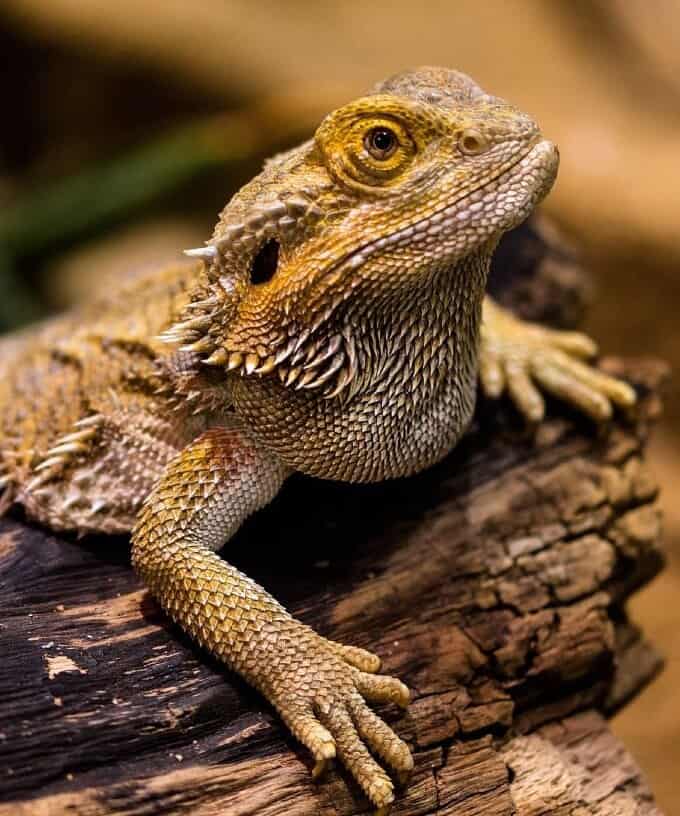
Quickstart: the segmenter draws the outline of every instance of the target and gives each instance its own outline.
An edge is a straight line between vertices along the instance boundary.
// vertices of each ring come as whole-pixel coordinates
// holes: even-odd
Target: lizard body
[[[483,296],[489,263],[500,234],[521,222],[550,189],[557,171],[557,151],[528,116],[486,93],[465,75],[444,69],[423,68],[388,79],[368,95],[329,114],[310,141],[273,159],[224,208],[211,241],[185,262],[131,274],[114,290],[60,318],[0,341],[0,505],[22,504],[30,517],[55,529],[95,532],[133,532],[132,563],[165,611],[201,644],[260,690],[316,759],[315,774],[337,755],[379,810],[393,801],[393,782],[376,758],[403,775],[413,767],[408,746],[367,706],[366,701],[408,703],[408,690],[399,680],[377,674],[379,658],[361,649],[328,641],[289,615],[267,592],[215,554],[248,516],[270,501],[291,472],[355,482],[408,476],[438,461],[453,448],[471,419],[478,378],[489,397],[507,391],[528,420],[540,421],[544,408],[539,386],[604,421],[615,404],[632,405],[633,390],[582,362],[596,350],[589,338],[523,323]]]

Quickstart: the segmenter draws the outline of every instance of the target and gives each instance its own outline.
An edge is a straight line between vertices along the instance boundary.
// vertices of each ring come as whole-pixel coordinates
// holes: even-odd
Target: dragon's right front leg
[[[365,701],[408,703],[409,691],[398,679],[374,674],[379,668],[379,658],[363,649],[342,645],[325,639],[294,618],[267,592],[215,553],[250,514],[272,500],[289,472],[280,462],[249,439],[246,432],[236,427],[209,430],[187,448],[173,461],[143,505],[133,536],[132,558],[134,566],[168,614],[196,640],[263,693],[277,709],[292,732],[311,751],[316,761],[315,775],[337,754],[374,804],[382,810],[393,801],[393,785],[388,775],[369,753],[369,748],[401,774],[407,774],[414,766],[408,746],[367,706]]]

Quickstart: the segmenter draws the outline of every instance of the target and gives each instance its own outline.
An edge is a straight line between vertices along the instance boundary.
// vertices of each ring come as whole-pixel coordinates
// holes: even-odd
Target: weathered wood
[[[444,463],[415,478],[377,486],[347,486],[294,478],[271,507],[247,524],[229,547],[229,558],[321,633],[378,651],[386,671],[402,678],[415,693],[407,714],[387,709],[384,715],[414,748],[417,770],[393,811],[400,816],[623,815],[658,813],[634,763],[609,732],[602,715],[625,703],[659,668],[659,658],[625,617],[625,599],[661,568],[656,487],[645,466],[643,449],[649,421],[657,411],[661,365],[638,362],[625,368],[642,392],[642,410],[636,422],[617,420],[609,435],[597,437],[589,424],[560,407],[532,440],[505,405],[480,409],[472,433]],[[312,785],[309,757],[288,735],[260,697],[206,656],[166,620],[129,569],[129,546],[125,540],[68,540],[25,525],[15,517],[0,525],[0,814],[221,814],[225,816],[351,816],[369,811],[368,805],[341,769]],[[497,293],[535,314],[564,318],[557,295],[572,290],[566,301],[573,313],[582,307],[583,277],[569,257],[546,244],[541,232],[513,237],[527,264],[519,278],[499,266],[493,279]]]

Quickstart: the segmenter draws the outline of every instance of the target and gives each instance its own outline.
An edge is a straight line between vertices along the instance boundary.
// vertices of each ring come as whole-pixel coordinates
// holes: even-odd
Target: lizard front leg
[[[409,772],[413,764],[408,746],[367,706],[365,701],[408,703],[409,691],[399,680],[375,674],[381,661],[365,650],[328,641],[291,616],[270,594],[215,553],[238,528],[246,517],[273,499],[289,472],[278,460],[251,441],[243,430],[236,427],[209,430],[181,452],[168,468],[144,504],[133,534],[132,563],[167,613],[195,639],[256,688],[275,706],[294,735],[310,750],[316,760],[315,777],[337,754],[377,808],[386,808],[393,801],[393,785],[388,775],[370,754],[368,748],[401,773]]]
[[[489,397],[496,398],[506,391],[522,414],[531,422],[542,421],[545,411],[545,403],[538,387],[575,406],[598,422],[604,422],[612,416],[612,404],[630,408],[636,401],[635,391],[626,383],[602,373],[584,361],[594,356],[597,350],[595,343],[586,335],[576,332],[555,330],[518,319],[487,296],[484,300],[479,359],[479,371],[482,390]]]

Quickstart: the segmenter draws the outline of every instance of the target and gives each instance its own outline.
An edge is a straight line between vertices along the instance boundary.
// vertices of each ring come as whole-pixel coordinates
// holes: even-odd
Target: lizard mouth
[[[523,154],[509,166],[475,190],[469,192],[421,220],[365,244],[351,252],[329,271],[344,265],[354,268],[361,266],[373,253],[389,247],[412,246],[416,241],[432,249],[446,242],[447,253],[460,250],[461,255],[467,254],[494,235],[511,229],[523,221],[550,190],[555,178],[559,159],[556,145],[538,136]],[[470,228],[474,230],[474,246],[470,240]]]

